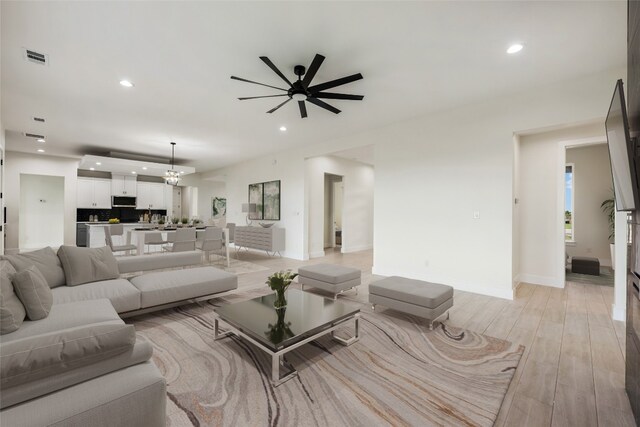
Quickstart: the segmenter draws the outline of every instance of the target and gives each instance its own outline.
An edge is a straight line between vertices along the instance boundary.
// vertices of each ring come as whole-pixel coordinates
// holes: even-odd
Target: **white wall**
[[[211,217],[211,205],[213,197],[226,197],[226,187],[225,182],[217,180],[205,179],[201,173],[197,173],[186,176],[182,179],[180,183],[181,186],[188,186],[197,188],[197,210],[191,209],[191,216],[196,216],[204,222],[208,222]],[[184,204],[182,208],[184,213],[186,210],[188,205]],[[189,203],[193,203],[190,196]]]
[[[564,287],[564,247],[556,244],[564,232],[563,214],[564,208],[564,183],[565,148],[567,144],[580,144],[594,139],[602,141],[604,137],[604,121],[594,124],[563,128],[559,130],[525,135],[520,135],[519,192],[516,196],[519,200],[519,234],[520,238],[519,255],[520,270],[518,280],[525,282],[560,287]]]
[[[603,201],[613,197],[612,190],[613,185],[607,144],[589,146],[566,149],[566,162],[575,164],[574,181],[575,186],[574,193],[575,213],[574,217],[575,237],[575,244],[568,244],[565,249],[570,256],[586,256],[599,258],[601,265],[611,266],[611,259],[609,243],[609,232],[607,217],[602,211],[600,206]]]
[[[344,192],[343,203],[342,252],[347,253],[373,248],[373,216],[374,170],[372,166],[338,157],[330,156],[320,156],[307,159],[305,163],[305,178],[308,188],[308,209],[309,257],[324,256],[325,182],[325,174],[342,176],[343,192]]]
[[[28,174],[64,177],[64,245],[75,245],[76,227],[77,172],[79,160],[69,158],[28,154],[8,151],[5,158],[6,162],[5,177],[7,183],[6,188],[7,223],[6,234],[7,238],[6,247],[7,251],[19,249],[19,236],[20,178],[20,174]]]
[[[48,246],[57,247],[64,243],[64,177],[60,177],[26,174],[20,174],[19,241],[19,249],[23,251],[33,250]]]
[[[513,133],[602,118],[609,104],[615,81],[626,76],[624,69],[617,69],[519,93],[487,100],[458,109],[420,116],[414,119],[323,143],[252,160],[208,173],[202,176],[226,176],[229,213],[238,224],[245,220],[239,206],[247,199],[247,184],[274,179],[282,179],[282,219],[279,225],[287,229],[286,256],[303,259],[308,256],[310,233],[312,187],[305,175],[305,159],[349,148],[373,145],[375,162],[374,205],[374,273],[385,275],[395,274],[449,284],[460,289],[512,299],[513,261]],[[480,211],[480,219],[473,219],[473,211]]]

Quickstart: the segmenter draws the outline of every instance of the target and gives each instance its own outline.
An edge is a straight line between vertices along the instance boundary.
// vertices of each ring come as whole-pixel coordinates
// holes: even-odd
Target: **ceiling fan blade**
[[[307,113],[306,106],[304,101],[298,101],[299,108],[300,110],[301,118],[305,118],[307,117]]]
[[[361,100],[365,97],[361,95],[344,94],[338,93],[320,92],[313,95],[312,94],[313,97],[327,99],[353,100]]]
[[[280,77],[291,87],[292,85],[291,83],[280,71],[271,61],[268,57],[264,56],[261,56],[260,59],[268,66]]]
[[[342,111],[318,99],[311,97],[307,97],[307,101],[312,103],[320,107],[330,111],[336,114],[340,113]]]
[[[245,97],[237,98],[240,100],[245,100],[254,99],[265,98],[278,97],[287,96],[287,94],[280,94],[276,95],[261,96],[249,97]]]
[[[281,107],[285,104],[292,100],[289,98],[274,108],[266,112],[268,113],[272,113],[279,109]]]
[[[231,76],[231,79],[250,83],[264,86],[284,91],[287,91],[287,89],[277,87],[265,84],[260,83],[242,78],[240,78],[235,76]]]
[[[324,83],[307,88],[310,93],[314,94],[323,90],[332,88],[346,84],[355,81],[362,79],[364,77],[359,73],[353,75],[345,77]]]
[[[305,75],[302,81],[303,87],[307,88],[313,79],[318,70],[325,58],[325,57],[319,54],[316,54]]]

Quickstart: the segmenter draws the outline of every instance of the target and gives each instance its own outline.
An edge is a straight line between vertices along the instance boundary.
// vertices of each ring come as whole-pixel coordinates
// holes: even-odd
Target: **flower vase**
[[[285,289],[276,289],[275,292],[276,297],[274,301],[274,308],[277,309],[281,309],[286,307],[287,303],[285,295]]]

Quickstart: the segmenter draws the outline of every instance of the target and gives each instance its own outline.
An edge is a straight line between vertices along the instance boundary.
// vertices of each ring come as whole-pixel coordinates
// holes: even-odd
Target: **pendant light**
[[[172,149],[171,168],[171,169],[167,171],[164,177],[165,180],[168,185],[173,185],[173,186],[177,185],[180,179],[180,177],[179,172],[174,170],[174,161],[175,147],[176,143],[175,142],[171,142]]]

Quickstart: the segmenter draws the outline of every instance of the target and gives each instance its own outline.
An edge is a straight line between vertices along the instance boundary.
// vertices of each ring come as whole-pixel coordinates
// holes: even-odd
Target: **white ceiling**
[[[373,144],[366,146],[356,147],[331,153],[328,153],[331,155],[371,165],[375,165],[374,150]]]
[[[20,135],[23,131],[47,135],[46,154],[79,155],[116,151],[169,156],[171,139],[177,142],[176,159],[204,171],[275,151],[317,143],[443,109],[626,64],[626,1],[612,2],[124,2],[1,2],[2,122],[7,130],[7,148],[35,153],[35,142]],[[309,118],[302,120],[293,101],[273,114],[264,114],[279,102],[269,99],[238,101],[237,97],[277,93],[267,88],[231,80],[231,74],[280,87],[281,80],[257,58],[266,55],[292,80],[294,64],[308,65],[317,52],[327,56],[313,83],[362,72],[364,79],[331,91],[366,95],[364,101],[328,101],[344,111],[338,116],[308,104]],[[50,55],[50,66],[41,66],[24,61],[23,46]],[[517,40],[527,45],[519,55],[506,55],[506,47]],[[126,89],[117,84],[123,77],[135,82],[135,88]],[[32,116],[46,117],[46,124],[34,123]],[[284,133],[277,130],[282,124],[289,128]]]

